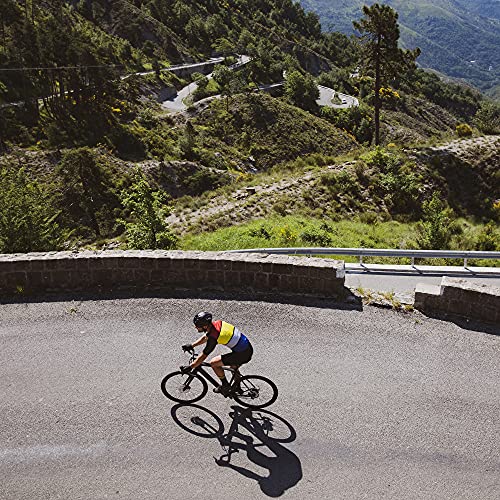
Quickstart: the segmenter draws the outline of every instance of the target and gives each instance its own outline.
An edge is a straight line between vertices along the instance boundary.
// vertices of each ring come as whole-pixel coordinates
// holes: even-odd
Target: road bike
[[[221,367],[227,372],[231,373],[227,397],[233,399],[242,405],[251,408],[263,408],[269,406],[275,402],[278,396],[277,386],[268,378],[258,375],[242,375],[238,366],[234,367]],[[161,390],[166,397],[178,403],[193,403],[202,399],[208,393],[208,381],[216,387],[221,384],[203,368],[210,367],[209,363],[204,362],[194,370],[184,373],[179,370],[166,375],[161,382]],[[193,362],[198,354],[192,349],[188,351],[191,355],[189,363]]]

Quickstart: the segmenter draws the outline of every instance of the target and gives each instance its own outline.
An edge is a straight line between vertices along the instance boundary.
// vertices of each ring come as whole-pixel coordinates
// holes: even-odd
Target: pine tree
[[[398,49],[398,42],[400,34],[398,23],[398,13],[389,6],[376,3],[370,7],[364,5],[363,12],[365,17],[358,22],[353,22],[354,28],[360,32],[361,54],[361,70],[374,78],[374,112],[375,134],[375,145],[380,144],[380,110],[382,105],[380,91],[383,85],[402,75],[406,71],[414,68],[416,59],[421,52],[418,48],[413,51]]]

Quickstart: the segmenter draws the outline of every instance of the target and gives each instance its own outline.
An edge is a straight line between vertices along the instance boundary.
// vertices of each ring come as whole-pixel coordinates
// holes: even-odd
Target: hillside
[[[250,185],[240,181],[237,189],[223,189],[195,204],[180,203],[168,220],[178,232],[182,233],[187,229],[197,232],[211,230],[257,219],[296,214],[306,217],[322,217],[332,221],[354,216],[363,220],[419,220],[422,201],[431,196],[434,191],[439,191],[451,207],[460,218],[473,216],[479,219],[487,214],[493,217],[492,194],[500,195],[500,177],[497,167],[500,161],[500,135],[485,138],[457,140],[434,147],[417,147],[400,151],[396,150],[384,153],[378,157],[371,154],[364,154],[353,160],[329,164],[317,164],[313,157],[309,162],[309,166],[302,166],[285,177],[278,169],[272,175],[254,179]]]
[[[263,214],[297,212],[309,217],[405,218],[414,221],[421,217],[438,178],[447,175],[440,165],[419,169],[419,179],[410,176],[409,158],[398,156],[386,171],[368,165],[375,156],[425,143],[446,143],[460,131],[464,134],[498,133],[498,109],[490,107],[480,94],[469,88],[445,82],[435,75],[418,69],[406,81],[396,82],[381,112],[383,152],[369,150],[373,132],[373,102],[369,78],[351,76],[359,55],[357,45],[342,33],[323,33],[316,15],[305,11],[293,0],[241,0],[231,11],[223,1],[201,0],[186,3],[179,0],[117,1],[94,0],[42,3],[5,0],[1,18],[0,57],[0,250],[8,252],[139,244],[131,240],[129,228],[145,214],[154,213],[162,235],[169,235],[164,221],[169,206],[175,207],[176,232],[200,231],[199,223],[180,223],[182,207],[203,208],[212,214],[208,199],[266,183],[276,185],[266,208],[249,198],[247,207],[214,219],[205,229],[245,221],[244,213],[254,219],[253,206]],[[499,197],[496,186],[481,175],[471,198],[463,209],[452,195],[447,200],[457,214],[483,222],[498,219],[491,202]],[[317,83],[359,98],[360,105],[342,109],[316,105]],[[160,104],[195,80],[199,86],[182,112],[170,112]],[[221,63],[203,69],[183,68],[175,73],[166,70],[174,64],[206,61],[217,55]],[[314,189],[295,191],[295,187],[306,187],[310,169],[318,169]],[[234,71],[230,69],[240,53],[248,55],[249,63]],[[285,82],[270,94],[258,90],[263,83]],[[489,161],[488,150],[478,156],[478,172]],[[152,205],[134,212],[137,195]],[[210,81],[198,71],[214,72]],[[221,99],[203,100],[207,95],[222,95]],[[356,167],[344,168],[347,157]],[[165,244],[175,244],[175,238],[165,238]],[[447,177],[441,185],[453,184]]]
[[[414,0],[410,2],[402,0],[388,0],[384,2],[398,11],[401,34],[401,44],[407,48],[421,47],[422,53],[417,62],[424,68],[431,68],[453,78],[462,79],[487,92],[500,83],[500,35],[499,2],[484,0],[473,2],[461,0]],[[352,20],[358,20],[362,15],[362,5],[375,2],[360,0],[302,0],[301,5],[318,13],[323,25],[330,30],[337,30],[347,34],[353,33]]]

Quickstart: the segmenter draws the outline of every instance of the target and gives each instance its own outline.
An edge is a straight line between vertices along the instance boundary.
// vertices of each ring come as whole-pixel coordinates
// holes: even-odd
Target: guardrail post
[[[467,260],[468,260],[466,256],[464,259],[464,268],[467,268]]]
[[[415,265],[415,257],[411,257],[411,266],[414,267]]]

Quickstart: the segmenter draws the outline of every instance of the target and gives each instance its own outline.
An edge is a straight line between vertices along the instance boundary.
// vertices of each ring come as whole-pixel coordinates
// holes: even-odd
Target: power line
[[[126,66],[120,65],[114,64],[116,65],[90,65],[68,66],[42,67],[30,67],[8,68],[0,68],[0,72],[6,72],[13,71],[11,72],[20,71],[18,72],[25,71],[52,70],[73,69],[77,69],[100,68],[122,68]]]

